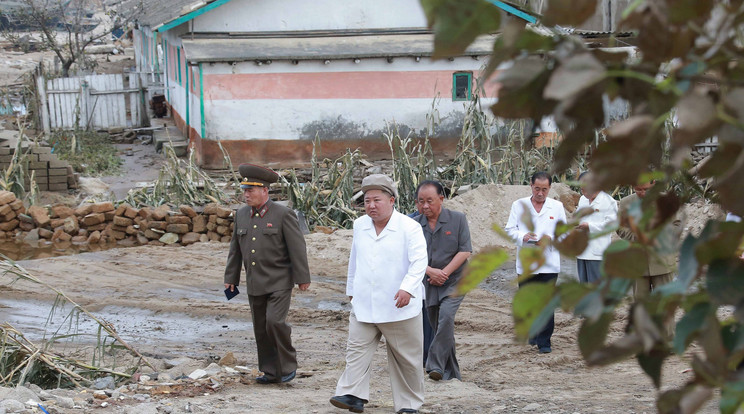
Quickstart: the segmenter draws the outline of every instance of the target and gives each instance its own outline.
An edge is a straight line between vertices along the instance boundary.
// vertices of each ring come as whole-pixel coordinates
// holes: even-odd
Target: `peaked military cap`
[[[264,167],[247,163],[239,165],[239,173],[241,177],[241,188],[244,189],[251,186],[266,187],[270,184],[278,181],[279,175],[272,170]]]

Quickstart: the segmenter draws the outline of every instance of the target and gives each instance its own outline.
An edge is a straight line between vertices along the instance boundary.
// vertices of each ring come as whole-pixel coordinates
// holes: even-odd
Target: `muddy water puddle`
[[[249,319],[235,319],[218,316],[192,317],[182,313],[162,312],[123,306],[107,306],[94,313],[96,317],[112,324],[121,338],[129,343],[141,345],[157,345],[169,342],[190,343],[206,341],[235,331],[252,332],[252,324]],[[53,335],[78,334],[75,341],[85,343],[95,343],[98,329],[97,323],[86,316],[70,316],[71,306],[57,307],[52,315],[52,303],[37,301],[24,301],[2,298],[0,302],[0,320],[6,321],[21,331],[29,340],[38,341]]]
[[[4,241],[0,242],[0,254],[5,256],[14,261],[39,259],[62,256],[72,255],[81,253],[102,251],[122,246],[115,243],[97,244],[77,244],[69,242],[52,242],[44,240],[30,243],[19,241]]]

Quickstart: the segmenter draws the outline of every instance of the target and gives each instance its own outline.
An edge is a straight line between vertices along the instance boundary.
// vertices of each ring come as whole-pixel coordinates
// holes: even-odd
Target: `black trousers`
[[[248,295],[251,310],[257,349],[259,368],[266,376],[272,379],[278,379],[295,371],[297,367],[296,352],[291,342],[291,327],[286,323],[286,319],[290,305],[292,289],[288,289],[264,295],[256,296]]]
[[[554,329],[554,316],[552,315],[543,329],[539,331],[537,335],[530,339],[534,340],[536,344],[539,348],[551,346],[551,339]],[[518,283],[520,287],[531,283],[551,283],[554,285],[556,284],[558,273],[541,273],[539,274],[535,274],[531,277],[523,282]]]

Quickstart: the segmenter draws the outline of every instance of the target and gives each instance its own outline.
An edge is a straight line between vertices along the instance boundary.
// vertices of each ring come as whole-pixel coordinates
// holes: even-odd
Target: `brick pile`
[[[65,161],[58,159],[56,155],[52,153],[50,147],[35,146],[31,148],[31,151],[26,155],[28,175],[24,184],[28,187],[31,173],[33,173],[40,191],[65,191],[71,188],[78,188],[78,174],[74,173],[72,167]],[[9,166],[15,151],[15,147],[0,147],[0,169],[6,170]]]
[[[180,206],[174,211],[168,206],[135,208],[124,203],[116,207],[110,202],[102,202],[82,205],[74,209],[63,205],[56,205],[49,207],[32,206],[27,209],[23,208],[23,203],[10,192],[0,190],[0,238],[25,240],[30,232],[36,232],[39,240],[91,245],[114,242],[123,246],[180,244],[187,245],[198,242],[216,241],[227,242],[231,241],[233,226],[232,209],[215,204],[211,204],[198,209],[184,205]]]

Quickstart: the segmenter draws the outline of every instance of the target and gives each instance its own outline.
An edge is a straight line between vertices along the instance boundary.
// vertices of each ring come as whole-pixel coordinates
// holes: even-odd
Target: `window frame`
[[[458,72],[454,72],[452,79],[452,101],[468,101],[472,99],[472,79],[473,73],[469,71],[462,71]],[[457,78],[462,76],[467,76],[467,97],[457,97]]]

